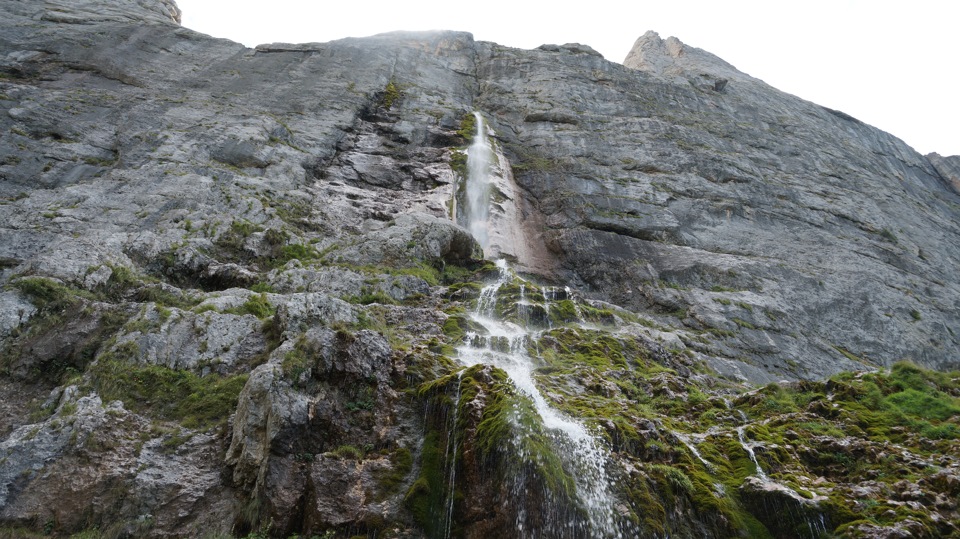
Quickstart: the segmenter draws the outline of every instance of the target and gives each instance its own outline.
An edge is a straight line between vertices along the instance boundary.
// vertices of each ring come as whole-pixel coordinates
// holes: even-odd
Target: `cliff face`
[[[725,536],[756,531],[783,537],[809,527],[812,537],[846,524],[850,534],[895,530],[931,536],[956,532],[957,379],[898,363],[897,372],[767,387],[757,394],[747,382],[815,380],[846,370],[873,370],[906,359],[939,371],[958,368],[960,224],[957,157],[921,156],[897,139],[843,114],[777,91],[705,52],[648,32],[620,66],[577,44],[518,50],[475,41],[465,32],[397,33],[317,44],[270,44],[251,49],[182,28],[172,0],[88,2],[0,2],[0,308],[3,376],[0,380],[0,518],[7,527],[61,534],[96,528],[112,535],[196,536],[205,533],[348,536],[511,536],[523,517],[536,526],[586,510],[555,476],[568,474],[496,449],[516,427],[499,408],[524,399],[490,366],[452,375],[480,285],[497,275],[457,216],[475,110],[491,125],[501,182],[491,201],[510,226],[497,248],[526,278],[502,298],[531,308],[541,327],[538,382],[556,407],[600,430],[612,452],[618,527],[645,536]],[[862,396],[890,415],[877,419],[870,410],[838,411],[834,402],[859,403]],[[780,482],[753,480],[748,445]],[[511,487],[531,493],[526,506],[497,505]],[[842,447],[855,447],[864,468],[844,470]],[[927,392],[936,414],[915,407],[912,392]],[[788,508],[797,520],[778,524],[768,507]],[[691,434],[707,458],[691,453]]]
[[[515,148],[513,167],[525,167],[517,176],[547,223],[545,238],[560,262],[563,278],[596,297],[624,306],[676,316],[671,324],[691,329],[733,333],[704,345],[683,336],[685,344],[709,355],[737,358],[787,378],[821,376],[837,369],[855,369],[908,357],[935,368],[955,368],[957,284],[951,268],[957,257],[957,193],[930,162],[897,139],[845,115],[774,90],[707,53],[649,33],[639,39],[622,68],[581,52],[491,50],[491,59],[482,63],[477,108],[489,111],[507,148]]]

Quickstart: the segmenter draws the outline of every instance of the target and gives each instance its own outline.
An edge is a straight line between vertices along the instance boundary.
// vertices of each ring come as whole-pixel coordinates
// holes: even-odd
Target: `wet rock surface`
[[[477,329],[464,314],[497,271],[457,219],[474,109],[490,123],[499,174],[512,179],[491,199],[518,229],[498,233],[526,246],[507,253],[523,273],[500,291],[498,315],[537,328],[536,382],[552,405],[596,431],[610,450],[616,516],[642,536],[710,537],[752,536],[943,537],[958,533],[959,377],[896,361],[947,371],[958,367],[958,157],[920,156],[897,139],[845,115],[776,91],[706,52],[648,32],[620,65],[606,61],[586,44],[545,45],[529,52],[478,41],[463,32],[394,33],[327,43],[262,45],[253,49],[181,28],[173,0],[74,1],[0,3],[0,401],[0,532],[13,536],[194,537],[503,537],[516,536],[591,537],[588,528],[559,529],[558,522],[586,522],[568,471],[551,460],[543,425],[501,370],[485,365],[462,371],[456,349]],[[892,367],[872,374],[838,373]]]

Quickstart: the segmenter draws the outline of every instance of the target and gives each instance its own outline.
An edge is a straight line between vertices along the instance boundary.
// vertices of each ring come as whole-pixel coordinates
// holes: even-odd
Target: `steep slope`
[[[890,371],[755,388],[754,382],[820,379],[844,370],[870,370],[906,359],[940,370],[956,369],[960,197],[956,190],[956,157],[920,156],[895,138],[844,115],[778,92],[703,51],[647,33],[621,66],[576,43],[524,51],[481,42],[462,32],[397,33],[325,43],[243,46],[183,29],[173,0],[30,2],[0,1],[0,330],[0,521],[10,535],[188,536],[468,537],[629,535],[703,537],[910,533],[930,537],[958,533],[958,378],[900,362]],[[465,364],[461,350],[485,333],[471,318],[484,285],[500,278],[493,309],[507,323],[531,327],[523,346],[544,401],[590,429],[607,456],[610,526],[598,526],[530,399],[499,367]],[[462,225],[468,143],[489,135],[495,163],[488,253],[510,259],[519,276],[495,267]],[[493,131],[476,133],[475,110]],[[557,517],[576,524],[556,533]]]

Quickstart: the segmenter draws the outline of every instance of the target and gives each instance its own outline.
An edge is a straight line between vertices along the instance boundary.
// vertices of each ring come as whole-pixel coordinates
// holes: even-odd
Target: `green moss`
[[[413,468],[414,461],[412,452],[407,447],[400,447],[390,454],[391,468],[381,473],[378,478],[383,496],[387,496],[396,492],[409,475]]]
[[[476,376],[484,366],[477,366],[464,373],[461,406],[473,400],[481,388],[488,393],[480,422],[476,427],[476,445],[481,457],[487,460],[498,460],[507,467],[506,474],[517,473],[524,467],[537,476],[542,485],[549,491],[568,499],[572,499],[575,491],[573,480],[552,448],[552,443],[530,399],[517,393],[504,372],[497,369],[489,387]],[[523,455],[523,461],[519,463],[510,459],[518,455]]]
[[[270,261],[270,265],[274,267],[281,267],[291,260],[298,260],[305,262],[320,258],[317,252],[313,247],[297,243],[282,245],[277,256]]]
[[[905,414],[925,420],[944,421],[956,417],[960,417],[960,405],[956,404],[959,400],[935,390],[925,392],[910,388],[885,397],[887,403],[891,404]]]
[[[250,314],[262,319],[264,319],[274,315],[275,309],[270,303],[265,293],[250,296],[244,304],[236,308],[226,310],[225,312],[235,314]]]
[[[891,368],[888,378],[893,387],[901,389],[911,388],[923,391],[927,389],[934,388],[944,392],[960,395],[960,377],[958,372],[947,373],[929,370],[907,361],[901,361],[894,364]]]
[[[758,394],[763,397],[759,404],[760,410],[765,414],[780,414],[793,412],[798,410],[797,405],[792,395],[779,384],[771,383],[762,388]]]
[[[445,335],[453,342],[459,342],[463,337],[465,333],[464,328],[466,321],[465,317],[461,316],[449,316],[444,322],[442,328]]]
[[[408,275],[418,277],[431,286],[437,286],[440,281],[440,272],[435,268],[422,262],[414,266],[407,267],[369,266],[371,265],[360,266],[348,264],[336,264],[336,266],[345,268],[356,272],[374,276],[379,275]]]
[[[735,317],[731,319],[739,326],[746,329],[757,330],[756,326],[746,321]]]
[[[157,365],[141,365],[129,361],[139,353],[134,343],[126,343],[107,353],[101,355],[91,369],[93,386],[105,401],[121,400],[128,409],[155,418],[180,421],[185,427],[204,429],[226,420],[236,407],[238,396],[247,379],[247,374],[225,377],[210,375],[201,377],[189,371],[171,369]]]
[[[219,235],[215,242],[221,249],[236,254],[240,253],[243,249],[244,244],[249,236],[255,232],[262,230],[262,227],[245,220],[233,220],[226,231]]]
[[[576,306],[572,300],[567,299],[549,303],[549,317],[553,325],[562,325],[573,322],[579,321],[579,316]]]
[[[286,378],[296,383],[304,373],[311,369],[314,365],[314,361],[305,344],[305,340],[302,338],[295,343],[294,348],[286,353],[281,364],[281,368]]]
[[[14,282],[12,286],[29,297],[40,311],[52,311],[59,310],[78,301],[80,295],[77,291],[51,279],[40,277],[25,277]]]
[[[329,453],[329,455],[342,460],[362,460],[364,456],[364,452],[358,448],[352,445],[341,445]]]
[[[475,115],[471,112],[468,112],[462,117],[457,134],[468,142],[472,141],[472,140],[476,134],[477,128]]]
[[[673,466],[660,464],[653,464],[648,468],[655,474],[662,478],[663,482],[668,488],[672,495],[686,495],[694,492],[694,488],[693,481],[681,470]]]
[[[275,293],[275,289],[269,283],[263,282],[259,282],[252,285],[249,289],[254,292],[263,293]]]
[[[475,272],[471,269],[453,264],[445,264],[440,276],[442,284],[455,284],[459,283],[466,284],[474,277]]]
[[[414,520],[424,531],[428,537],[439,537],[443,522],[444,512],[446,508],[446,498],[445,471],[449,465],[446,461],[444,451],[445,445],[440,433],[434,430],[427,433],[424,439],[420,455],[420,471],[417,478],[408,490],[404,498],[404,505],[410,512]]]
[[[344,298],[344,300],[354,304],[365,305],[377,304],[386,305],[394,305],[398,303],[391,297],[379,290],[372,291],[366,290],[359,296],[349,296]]]
[[[641,352],[634,342],[617,339],[607,332],[588,329],[560,328],[546,332],[540,342],[538,352],[549,366],[570,369],[577,369],[585,366],[594,367],[605,371],[628,366],[628,354],[635,360],[641,357]]]
[[[467,156],[466,152],[459,150],[451,151],[449,164],[454,173],[462,179],[466,178],[467,172]],[[458,200],[462,200],[459,197]]]
[[[448,287],[448,294],[451,299],[466,300],[477,298],[483,287],[482,283],[474,282],[463,282],[453,284]]]
[[[10,338],[0,350],[0,369],[6,369],[16,364],[38,339],[58,339],[57,335],[65,324],[79,320],[95,325],[85,331],[53,357],[42,358],[38,364],[34,358],[32,367],[25,374],[27,379],[60,383],[79,375],[93,359],[102,346],[128,321],[129,314],[119,307],[94,306],[89,302],[99,297],[86,291],[72,288],[53,280],[40,277],[26,277],[13,282],[10,286],[26,294],[39,310],[25,325],[15,329]]]

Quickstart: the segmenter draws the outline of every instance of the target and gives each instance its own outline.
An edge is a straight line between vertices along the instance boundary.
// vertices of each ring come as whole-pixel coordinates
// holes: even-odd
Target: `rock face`
[[[477,330],[463,314],[476,305],[479,286],[498,273],[468,231],[457,224],[474,110],[484,116],[503,184],[492,198],[509,229],[494,231],[523,274],[503,289],[500,313],[539,327],[536,380],[553,407],[584,421],[609,448],[614,515],[639,536],[947,536],[958,533],[959,376],[920,369],[956,370],[960,305],[960,157],[921,156],[894,137],[847,116],[775,90],[704,51],[647,32],[619,66],[581,44],[545,45],[529,52],[476,41],[465,32],[394,33],[327,43],[262,45],[253,49],[184,29],[174,0],[0,1],[0,436],[0,531],[8,535],[98,533],[108,537],[274,536],[279,537],[508,537],[526,524],[532,536],[591,537],[591,529],[555,529],[558,517],[586,523],[569,471],[554,465],[540,418],[510,414],[531,408],[498,368],[460,368],[456,348]],[[770,480],[759,479],[736,435],[745,430]],[[773,507],[794,511],[790,521],[777,521]]]
[[[955,368],[957,284],[949,268],[958,255],[956,197],[936,167],[897,139],[845,115],[774,90],[706,52],[648,33],[639,39],[622,67],[585,55],[491,49],[491,60],[481,65],[482,90],[476,108],[491,111],[491,122],[510,150],[518,183],[534,198],[548,225],[544,237],[566,270],[558,275],[597,298],[632,308],[672,314],[680,324],[696,331],[733,332],[704,346],[686,342],[708,354],[742,359],[787,378],[820,376],[837,369],[881,365],[906,357],[935,368]]]

